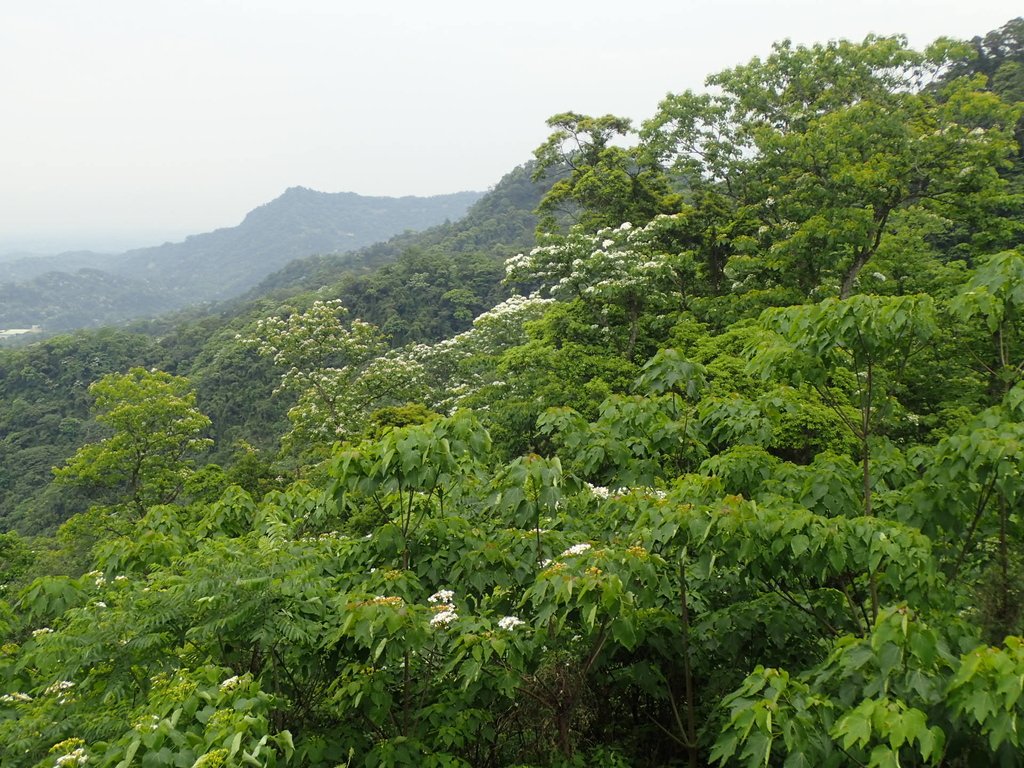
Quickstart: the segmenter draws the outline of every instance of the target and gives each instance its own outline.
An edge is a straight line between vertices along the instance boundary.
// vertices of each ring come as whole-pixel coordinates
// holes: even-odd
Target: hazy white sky
[[[903,32],[917,48],[942,35],[969,38],[998,27],[1021,12],[1019,0],[842,0],[517,0],[495,3],[478,0],[180,0],[159,3],[128,0],[0,0],[0,253],[20,247],[48,251],[72,248],[123,249],[237,224],[246,212],[294,186],[377,195],[423,195],[486,188],[530,155],[547,134],[545,118],[565,110],[648,118],[666,92],[701,88],[706,75],[767,53],[772,42],[787,37],[800,44]]]

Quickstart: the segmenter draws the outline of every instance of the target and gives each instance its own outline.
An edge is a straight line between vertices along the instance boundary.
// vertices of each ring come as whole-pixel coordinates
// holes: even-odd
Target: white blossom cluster
[[[513,282],[541,282],[544,291],[556,298],[591,298],[612,303],[625,301],[647,301],[664,292],[666,281],[671,278],[676,255],[662,252],[657,238],[677,221],[677,217],[660,215],[643,227],[634,229],[628,221],[616,228],[606,228],[592,234],[576,229],[563,239],[534,248],[529,254],[519,254],[506,260],[506,280]]]
[[[455,609],[454,602],[454,590],[443,589],[436,592],[427,599],[429,603],[436,605],[436,612],[429,622],[431,627],[445,627],[457,620],[458,616]]]
[[[313,534],[300,537],[299,541],[306,543],[311,543],[335,541],[343,541],[348,539],[348,536],[337,531],[331,531],[318,534]]]
[[[53,683],[44,690],[44,695],[56,695],[58,704],[64,704],[69,702],[72,698],[70,691],[75,685],[73,681],[64,680]]]
[[[447,608],[436,613],[429,622],[431,627],[441,627],[449,625],[459,618],[454,608]]]
[[[141,731],[155,731],[159,728],[160,718],[157,714],[150,714],[150,715],[141,719],[134,724],[134,729]]]
[[[20,692],[11,693],[0,695],[0,702],[7,703],[24,702],[28,702],[32,701],[32,697],[30,695]]]
[[[56,758],[55,765],[59,767],[79,765],[85,765],[88,761],[88,756],[84,749],[80,747],[71,752]]]
[[[504,386],[503,382],[486,378],[482,372],[466,372],[461,364],[475,355],[496,355],[527,340],[524,326],[526,322],[541,317],[553,300],[534,296],[516,296],[509,298],[477,317],[471,329],[434,344],[414,344],[402,351],[399,356],[411,365],[419,366],[423,374],[423,395],[428,405],[437,411],[450,413],[456,409],[467,396],[485,386]]]
[[[565,568],[565,563],[558,562],[558,558],[564,558],[578,556],[592,549],[592,545],[588,543],[584,542],[573,545],[566,549],[554,559],[544,559],[539,564],[539,569],[544,570],[551,568],[554,570],[559,570]]]
[[[44,635],[53,633],[52,629],[48,627],[41,627],[43,628],[36,629],[32,631],[32,637],[38,637]]]
[[[602,486],[596,486],[586,482],[587,490],[595,497],[601,499],[607,499],[617,495],[627,494],[627,493],[660,499],[664,499],[668,496],[665,490],[647,486],[633,487],[621,487],[612,489]]]
[[[588,543],[579,543],[570,547],[561,553],[560,557],[566,557],[579,555],[585,553],[593,547]]]
[[[230,691],[237,687],[241,681],[241,677],[236,675],[225,679],[219,686],[221,691]]]
[[[520,626],[525,625],[524,621],[515,616],[505,616],[497,622],[500,629],[507,631],[511,631]]]

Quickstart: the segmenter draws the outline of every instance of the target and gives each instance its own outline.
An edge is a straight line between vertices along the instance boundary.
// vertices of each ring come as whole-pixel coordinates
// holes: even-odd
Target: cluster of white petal
[[[477,355],[493,356],[526,341],[525,323],[540,317],[554,300],[535,296],[516,296],[509,298],[477,317],[469,330],[434,344],[412,344],[396,356],[421,370],[421,397],[432,409],[449,414],[459,407],[468,396],[486,386],[501,388],[507,387],[506,383],[490,378],[494,374],[490,369],[467,371],[463,366],[464,362]]]
[[[592,546],[588,543],[580,543],[572,546],[565,550],[560,556],[563,557],[580,555],[592,548]]]
[[[520,626],[525,625],[524,621],[515,616],[506,616],[498,621],[498,625],[502,630],[511,631]]]
[[[85,765],[88,761],[88,756],[83,748],[77,748],[71,752],[57,758],[55,762],[55,766],[64,766]]]
[[[71,690],[75,685],[73,681],[64,680],[53,683],[44,690],[44,695],[56,695],[58,704],[65,704],[72,699]]]
[[[220,685],[220,689],[223,691],[230,691],[237,687],[241,680],[241,677],[236,675],[228,678],[223,681]]]
[[[430,626],[435,627],[443,627],[449,625],[459,618],[456,612],[453,608],[447,608],[435,614],[430,621]]]
[[[611,302],[623,301],[625,297],[653,297],[668,289],[677,255],[663,252],[659,244],[659,235],[679,220],[677,216],[660,215],[643,227],[637,228],[626,222],[616,228],[607,228],[594,233],[574,230],[564,237],[533,249],[529,254],[519,254],[508,259],[505,264],[507,280],[512,282],[541,283],[543,291],[553,297],[562,299],[578,297]]]

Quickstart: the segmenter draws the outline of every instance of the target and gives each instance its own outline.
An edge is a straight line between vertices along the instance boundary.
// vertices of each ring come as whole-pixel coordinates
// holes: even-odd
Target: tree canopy
[[[541,230],[533,247],[509,253],[507,235],[524,227],[477,220],[472,231],[497,233],[489,257],[457,226],[409,248],[391,268],[264,299],[229,317],[194,321],[157,341],[121,336],[99,343],[53,341],[3,357],[6,425],[31,420],[28,392],[54,387],[61,371],[95,381],[70,387],[78,406],[94,403],[83,446],[57,470],[53,495],[84,488],[92,504],[49,537],[0,533],[0,756],[5,765],[30,766],[550,766],[1018,766],[1024,764],[1024,312],[1024,260],[1017,193],[1021,105],[1008,85],[1019,51],[1019,19],[987,37],[914,51],[899,37],[801,47],[783,41],[767,56],[710,77],[710,92],[670,94],[638,132],[616,116],[555,115],[535,167],[558,177],[540,203]],[[296,266],[298,283],[315,282],[326,262]],[[48,403],[45,434],[61,425]]]

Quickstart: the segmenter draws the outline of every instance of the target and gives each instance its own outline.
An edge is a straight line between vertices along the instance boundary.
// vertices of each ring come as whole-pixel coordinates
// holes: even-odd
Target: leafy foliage
[[[245,398],[277,379],[293,425],[283,451],[219,447],[226,466],[192,467],[209,425],[186,379],[141,368],[102,375],[92,387],[99,429],[59,475],[107,493],[105,504],[69,520],[53,540],[0,536],[0,750],[6,764],[401,766],[743,765],[772,766],[1021,765],[1020,719],[1024,716],[1024,530],[1021,525],[1024,412],[1021,254],[1012,242],[1013,105],[963,67],[964,47],[947,42],[918,54],[897,37],[803,48],[781,43],[771,56],[713,77],[715,94],[670,96],[631,148],[627,121],[564,113],[538,154],[541,169],[571,168],[540,206],[544,216],[562,205],[579,223],[506,260],[507,282],[533,294],[506,298],[474,260],[460,273],[430,247],[347,284],[412,344],[388,349],[385,328],[353,319],[330,291],[265,302],[232,319],[235,335],[197,321],[159,347],[185,373],[191,349],[205,399],[223,415],[243,409],[212,381],[223,373]],[[428,323],[394,282],[422,275],[423,294],[463,325]],[[18,353],[19,382],[43,381],[32,348]],[[272,411],[252,402],[253,422]]]

